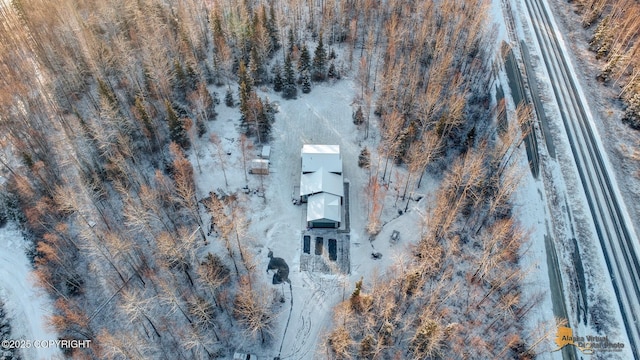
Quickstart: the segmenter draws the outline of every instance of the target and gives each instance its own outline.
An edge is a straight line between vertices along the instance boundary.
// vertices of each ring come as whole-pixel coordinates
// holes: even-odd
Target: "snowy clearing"
[[[264,284],[275,289],[284,298],[279,315],[279,325],[274,335],[273,354],[266,355],[292,359],[326,358],[327,354],[317,353],[323,333],[332,325],[332,308],[353,290],[354,283],[361,277],[383,269],[394,260],[394,256],[412,236],[408,231],[402,231],[402,242],[392,247],[386,240],[378,240],[370,244],[364,230],[366,211],[362,193],[368,177],[366,172],[357,167],[357,158],[364,140],[351,119],[352,109],[350,105],[355,92],[349,79],[344,79],[333,84],[329,83],[316,85],[311,93],[289,101],[280,99],[279,94],[261,92],[260,96],[268,96],[271,101],[276,101],[279,109],[272,133],[269,175],[247,175],[247,183],[243,172],[242,159],[236,125],[239,117],[238,109],[218,106],[218,120],[208,123],[209,130],[218,134],[222,140],[226,156],[227,186],[224,179],[207,176],[208,171],[220,166],[220,160],[204,140],[200,152],[202,156],[198,160],[203,171],[196,171],[196,179],[201,197],[217,189],[242,193],[241,188],[247,184],[251,191],[249,195],[250,213],[250,234],[261,238],[252,240],[258,269],[266,269],[269,259],[266,255],[270,249],[275,256],[283,258],[289,264],[292,293],[287,284],[271,286],[271,274],[264,274]],[[300,181],[300,151],[304,143],[341,145],[344,178],[350,182],[351,224],[351,274],[328,274],[300,271],[300,256],[302,252],[302,231],[306,225],[303,215],[305,205],[293,205],[292,200],[293,189]],[[396,229],[408,229],[415,226],[416,219],[408,214],[390,223]],[[381,260],[370,259],[373,247],[384,255]],[[261,145],[255,145],[250,157],[255,159],[261,150]],[[386,226],[378,237],[385,239],[392,233]],[[261,352],[241,342],[238,347],[248,351]],[[290,324],[284,335],[287,319]],[[220,93],[220,87],[211,89]],[[264,199],[260,194],[264,186]],[[216,251],[210,247],[205,251]],[[198,163],[192,156],[192,163]],[[280,340],[283,344],[280,352]]]
[[[50,313],[52,306],[48,297],[41,289],[35,287],[31,278],[31,267],[25,253],[25,240],[20,232],[12,222],[0,230],[0,295],[5,303],[5,309],[11,320],[13,336],[12,340],[43,341],[58,340],[57,335],[50,330],[46,324],[46,318]],[[53,359],[61,357],[60,349],[53,347],[36,347],[36,343],[31,348],[22,350],[22,359]]]

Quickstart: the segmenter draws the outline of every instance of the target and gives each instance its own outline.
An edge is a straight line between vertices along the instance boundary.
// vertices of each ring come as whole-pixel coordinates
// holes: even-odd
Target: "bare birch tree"
[[[275,315],[271,307],[274,296],[269,290],[261,286],[257,288],[252,288],[246,277],[241,277],[239,289],[234,301],[234,316],[246,329],[247,333],[253,337],[257,337],[259,335],[262,343],[268,340],[273,334],[273,330]]]

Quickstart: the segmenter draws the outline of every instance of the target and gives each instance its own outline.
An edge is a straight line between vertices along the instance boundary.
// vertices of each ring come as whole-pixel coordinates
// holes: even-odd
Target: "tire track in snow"
[[[309,354],[317,348],[313,345],[316,338],[311,336],[314,328],[313,314],[312,314],[318,305],[322,304],[326,294],[323,284],[314,279],[303,276],[301,279],[305,286],[315,290],[310,295],[303,299],[297,299],[296,303],[301,305],[295,309],[300,313],[297,316],[297,322],[288,325],[293,326],[292,331],[295,331],[295,336],[293,340],[287,342],[290,346],[289,352],[282,356],[281,359],[287,359],[306,360],[314,357]]]
[[[319,304],[321,299],[325,296],[325,291],[322,289],[316,289],[311,296],[309,300],[305,302],[300,312],[299,321],[300,326],[297,329],[295,340],[296,347],[292,354],[297,356],[294,358],[301,360],[308,359],[308,353],[313,350],[306,346],[309,341],[312,328],[311,313],[313,304]]]

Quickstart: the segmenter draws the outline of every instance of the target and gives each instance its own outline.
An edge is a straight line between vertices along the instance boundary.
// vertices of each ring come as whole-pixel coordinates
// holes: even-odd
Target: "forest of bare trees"
[[[515,149],[523,140],[518,124],[531,116],[530,109],[519,109],[507,128],[498,132],[487,124],[487,71],[491,55],[485,52],[491,48],[491,30],[486,23],[487,1],[461,2],[452,1],[440,4],[395,2],[381,23],[381,30],[365,27],[357,77],[359,106],[353,117],[355,123],[369,132],[369,112],[373,110],[379,119],[380,139],[377,162],[368,162],[368,151],[361,154],[360,165],[370,170],[370,180],[368,190],[368,232],[374,235],[380,231],[388,184],[395,181],[397,197],[409,197],[419,187],[424,173],[430,166],[447,170],[439,190],[430,197],[430,211],[424,215],[421,240],[413,250],[413,256],[398,261],[395,267],[384,274],[365,279],[368,287],[359,281],[349,299],[338,305],[334,313],[335,328],[326,336],[326,353],[338,359],[361,358],[534,358],[536,339],[522,337],[522,320],[540,298],[522,298],[521,285],[527,271],[519,266],[518,260],[528,239],[527,231],[514,219],[509,198],[518,185],[518,177],[510,166]],[[405,179],[398,181],[392,176],[395,163],[405,163],[408,171]],[[364,9],[364,18],[375,18],[382,9]]]
[[[518,124],[527,120],[531,110],[522,108],[497,139],[483,138],[478,146],[458,158],[446,173],[439,191],[429,196],[429,211],[423,215],[421,239],[412,249],[413,256],[398,259],[394,267],[385,273],[367,279],[368,287],[359,281],[349,299],[339,304],[334,313],[336,328],[326,336],[326,351],[339,359],[358,358],[370,359],[381,358],[504,358],[533,359],[542,338],[536,339],[522,335],[522,325],[527,313],[539,303],[541,294],[531,297],[523,297],[522,284],[529,270],[519,266],[519,257],[526,253],[528,232],[515,220],[510,199],[518,185],[520,176],[515,168],[508,165],[524,138]]]
[[[340,78],[342,71],[354,74],[360,129],[366,136],[376,128],[380,136],[377,163],[367,164],[370,177],[369,232],[379,232],[384,195],[396,164],[406,164],[408,175],[401,183],[403,200],[415,190],[429,166],[448,170],[424,225],[425,230],[412,258],[397,264],[394,277],[367,280],[335,313],[337,327],[326,339],[333,357],[392,357],[395,345],[404,344],[416,358],[431,356],[529,357],[518,324],[533,304],[520,298],[520,283],[525,273],[516,263],[526,232],[512,219],[507,199],[516,184],[512,174],[503,170],[510,148],[519,141],[516,129],[499,141],[495,132],[482,130],[491,115],[487,90],[492,36],[486,21],[487,0],[437,2],[402,0],[244,1],[151,0],[60,1],[14,0],[0,8],[0,132],[4,151],[0,163],[10,175],[7,185],[12,212],[32,241],[36,280],[56,301],[50,323],[64,339],[92,339],[95,346],[66,353],[73,358],[212,358],[227,355],[233,330],[266,345],[272,338],[275,296],[255,281],[255,262],[246,248],[248,239],[241,197],[198,199],[192,166],[185,153],[194,150],[195,139],[207,135],[218,151],[222,176],[226,177],[217,134],[207,134],[206,122],[215,121],[219,99],[209,88],[225,90],[225,104],[241,109],[243,158],[248,144],[268,142],[275,111],[269,99],[259,97],[257,88],[270,86],[286,100],[311,91],[315,83]],[[205,232],[209,216],[215,226],[217,246],[226,251],[200,258],[196,254],[207,241]],[[343,57],[338,65],[334,49],[340,49]]]
[[[252,258],[243,252],[243,224],[238,206],[230,202],[209,207],[229,256],[210,254],[203,262],[195,255],[205,242],[205,228],[194,181],[194,168],[184,155],[206,131],[205,122],[215,120],[218,98],[207,89],[208,84],[236,82],[234,64],[246,61],[257,84],[260,69],[275,48],[265,31],[267,4],[222,5],[217,7],[197,1],[182,1],[173,5],[160,1],[55,2],[17,0],[1,8],[2,68],[0,115],[5,153],[15,156],[2,158],[3,165],[12,175],[7,185],[16,212],[33,243],[33,258],[37,282],[55,298],[55,311],[49,321],[62,338],[92,339],[95,346],[67,354],[80,358],[206,358],[226,355],[230,339],[228,329],[243,328],[258,340],[267,340],[272,301],[258,285],[252,285]],[[230,12],[223,22],[219,16],[221,9]],[[257,99],[251,106],[270,106]],[[260,128],[250,134],[263,135]],[[271,21],[277,20],[272,8]],[[240,28],[230,22],[241,21]]]
[[[601,61],[601,69],[597,79],[616,87],[618,95],[625,103],[625,112],[623,120],[635,129],[640,129],[640,22],[636,19],[640,11],[640,5],[637,1],[629,0],[576,0],[576,5],[581,15],[582,26],[592,29],[592,37],[588,47],[595,53],[595,57]]]

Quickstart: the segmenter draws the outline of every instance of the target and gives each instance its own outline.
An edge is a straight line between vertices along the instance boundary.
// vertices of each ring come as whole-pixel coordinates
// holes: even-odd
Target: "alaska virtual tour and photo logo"
[[[561,326],[558,327],[555,341],[558,347],[555,351],[560,350],[566,346],[570,345],[575,347],[584,354],[590,355],[595,353],[597,351],[605,352],[606,351],[620,351],[625,347],[624,343],[618,342],[611,342],[606,335],[604,336],[574,336],[571,328]]]

